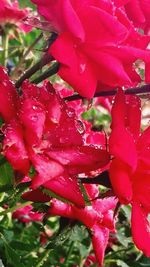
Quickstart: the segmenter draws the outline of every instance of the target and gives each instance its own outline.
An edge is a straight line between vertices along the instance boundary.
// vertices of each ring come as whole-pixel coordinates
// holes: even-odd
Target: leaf
[[[118,231],[117,235],[116,235],[118,240],[121,244],[122,245],[126,248],[128,248],[128,244],[132,241],[128,240],[128,238],[124,235],[125,234],[120,231],[122,230]]]
[[[21,262],[21,258],[20,257],[15,251],[7,242],[4,236],[1,233],[1,236],[3,240],[6,254],[6,256],[8,263],[12,264],[12,266],[17,267],[25,267],[25,265]]]
[[[23,251],[30,251],[34,249],[35,247],[35,245],[30,243],[30,244],[25,243],[20,241],[15,241],[17,240],[13,241],[10,243],[11,247],[13,247],[15,249]]]
[[[7,161],[6,163],[0,166],[0,178],[1,176],[0,183],[0,187],[6,185],[11,186],[13,183],[13,170],[11,166]]]
[[[124,206],[126,205],[122,205],[121,209],[123,212],[125,216],[128,220],[130,223],[131,219],[131,206],[128,205]]]
[[[121,260],[117,260],[117,262],[116,262],[118,266],[123,267],[131,267],[125,263],[125,262]]]

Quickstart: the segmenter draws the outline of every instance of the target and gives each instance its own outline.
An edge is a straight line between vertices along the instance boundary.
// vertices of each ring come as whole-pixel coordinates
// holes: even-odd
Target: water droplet
[[[75,125],[79,133],[82,134],[85,132],[85,127],[82,121],[80,120],[76,120],[75,123]]]
[[[83,74],[81,73],[85,72],[86,65],[87,64],[83,63],[81,65],[80,63],[79,70],[80,74]]]
[[[67,114],[70,118],[74,116],[74,110],[70,108],[69,108],[65,111],[67,111]]]
[[[35,116],[31,116],[31,120],[35,122],[39,119],[38,118],[35,114]]]
[[[39,107],[34,105],[32,108],[33,110],[37,110],[38,108]]]

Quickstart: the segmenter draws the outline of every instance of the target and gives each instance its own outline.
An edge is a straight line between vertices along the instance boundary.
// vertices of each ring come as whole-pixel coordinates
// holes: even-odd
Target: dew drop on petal
[[[35,116],[31,116],[31,120],[34,122],[35,122],[39,119],[38,118],[35,114]]]
[[[81,75],[84,71],[85,73],[86,65],[85,63],[81,64],[80,64],[79,68],[79,72]]]
[[[75,123],[76,128],[80,134],[83,134],[85,131],[85,127],[82,121],[80,120],[76,120]]]
[[[38,108],[38,107],[34,105],[32,108],[33,110],[37,110]]]

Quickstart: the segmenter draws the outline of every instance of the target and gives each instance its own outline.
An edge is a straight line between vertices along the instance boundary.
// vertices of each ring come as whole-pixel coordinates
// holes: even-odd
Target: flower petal
[[[85,205],[83,196],[80,190],[80,188],[76,177],[72,178],[65,174],[64,175],[54,178],[44,184],[43,185],[44,188],[49,189],[49,190],[70,201],[80,207],[84,207]]]
[[[23,193],[21,197],[26,200],[32,201],[35,202],[41,202],[39,203],[43,202],[41,203],[45,202],[49,202],[51,199],[51,197],[47,195],[39,189],[35,189],[37,190],[31,190],[24,193]]]
[[[93,230],[92,241],[94,252],[95,250],[96,257],[101,267],[103,265],[104,255],[106,247],[107,247],[109,235],[109,230],[107,228],[100,226],[96,224],[95,224],[92,229]]]
[[[9,124],[3,128],[3,132],[5,137],[3,141],[3,150],[4,154],[15,170],[17,170],[25,174],[29,171],[30,165],[28,156],[23,139],[23,133],[21,128],[16,121],[12,121],[11,124]]]
[[[132,182],[130,179],[130,173],[128,167],[120,161],[116,159],[114,159],[111,164],[109,170],[111,182],[115,193],[119,199],[121,203],[126,204],[127,204],[131,201],[132,197]]]
[[[64,147],[61,151],[60,148],[59,149],[53,148],[51,150],[47,151],[47,155],[51,158],[53,159],[57,159],[58,162],[63,165],[67,168],[70,174],[78,174],[80,173],[98,169],[99,168],[103,167],[109,163],[109,155],[107,151],[101,149],[97,149],[93,147],[83,146],[73,147],[69,146],[71,147]]]
[[[62,165],[55,161],[50,159],[43,155],[37,154],[32,154],[32,157],[30,154],[30,158],[36,171],[37,171],[38,175],[35,175],[32,180],[32,189],[35,189],[41,185],[45,183],[51,179],[60,175],[64,172],[64,169]]]
[[[144,254],[148,257],[150,257],[150,245],[149,247],[150,241],[150,225],[148,219],[148,215],[144,208],[140,206],[141,205],[134,202],[133,201],[132,210],[132,215],[131,219],[132,233],[133,240],[138,248],[143,251]]]

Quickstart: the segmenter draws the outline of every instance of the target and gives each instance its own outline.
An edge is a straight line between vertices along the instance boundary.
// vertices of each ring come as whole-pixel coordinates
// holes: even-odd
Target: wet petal
[[[127,204],[131,201],[132,197],[132,181],[130,177],[130,173],[128,167],[120,161],[114,159],[111,164],[109,170],[111,182],[115,193],[119,199],[121,203],[126,204]]]
[[[32,157],[30,154],[30,158],[32,162],[34,167],[38,174],[33,177],[32,182],[32,188],[35,189],[41,185],[45,183],[53,178],[59,176],[57,175],[61,175],[64,171],[64,169],[62,165],[55,161],[50,159],[43,155],[37,154],[32,154]]]
[[[72,178],[70,177],[66,174],[62,175],[55,178],[54,178],[44,184],[43,185],[44,188],[48,189],[61,197],[62,197],[70,201],[78,206],[83,207],[84,207],[85,203],[84,204],[84,199],[82,194],[76,177]]]
[[[93,170],[103,167],[108,164],[109,160],[109,155],[106,150],[98,149],[97,149],[93,147],[84,146],[76,147],[71,146],[69,147],[63,148],[62,150],[54,148],[51,150],[47,151],[47,155],[51,158],[53,159],[57,159],[58,162],[63,165],[67,168],[70,174],[76,174]]]
[[[150,241],[150,227],[148,219],[148,215],[144,208],[140,206],[141,205],[134,202],[133,201],[132,210],[132,215],[131,219],[132,233],[133,240],[138,248],[148,257],[150,257],[150,245],[149,247]]]
[[[27,174],[28,171],[30,167],[27,150],[26,150],[23,138],[23,132],[21,128],[16,121],[12,121],[12,122],[13,123],[9,124],[3,128],[4,135],[5,137],[3,143],[3,151],[5,156],[11,164],[15,170],[17,170],[25,174]]]
[[[92,229],[93,230],[92,241],[94,251],[96,255],[96,257],[101,267],[103,264],[104,256],[106,247],[107,247],[109,235],[109,230],[107,228],[99,226],[100,225],[95,224]]]
[[[20,119],[22,123],[25,130],[25,134],[26,140],[27,142],[33,145],[42,138],[43,130],[44,129],[45,117],[46,116],[44,108],[42,104],[42,103],[39,102],[33,99],[25,99],[22,106],[20,115]]]

